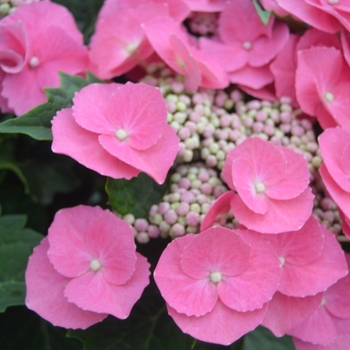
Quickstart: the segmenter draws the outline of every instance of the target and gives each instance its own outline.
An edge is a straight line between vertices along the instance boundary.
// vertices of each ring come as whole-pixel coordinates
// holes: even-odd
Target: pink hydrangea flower
[[[318,223],[317,219],[312,216],[299,231],[287,232],[276,235],[263,235],[268,239],[281,262],[282,270],[281,278],[278,291],[286,295],[294,297],[303,297],[323,292],[338,280],[346,275],[348,270],[343,252],[334,235],[329,232],[326,227]]]
[[[129,224],[118,218],[108,210],[104,210],[99,207],[90,207],[82,205],[67,209],[63,209],[56,213],[54,220],[49,229],[48,237],[35,250],[29,261],[26,272],[26,282],[27,288],[26,305],[52,323],[67,328],[85,328],[105,318],[108,313],[122,319],[128,317],[133,306],[140,297],[144,289],[149,282],[149,265],[146,259],[135,251],[135,245],[132,230]]]
[[[334,350],[347,349],[349,345],[350,334],[349,330],[350,320],[350,305],[349,298],[350,276],[348,275],[331,286],[324,292],[319,306],[313,314],[301,324],[287,332],[294,337],[294,341],[298,349],[303,350],[317,350],[321,349],[330,350]],[[349,267],[350,259],[348,253],[346,259]]]
[[[42,1],[24,5],[20,7],[12,14],[1,20],[0,25],[0,68],[5,73],[0,90],[2,98],[6,99],[7,107],[12,110],[18,115],[22,114],[39,104],[47,100],[44,91],[44,87],[59,87],[60,84],[58,70],[71,74],[84,73],[88,65],[88,55],[87,50],[83,44],[83,35],[78,31],[73,17],[69,11],[64,7],[49,1]]]
[[[307,49],[311,47],[320,46],[334,47],[340,50],[340,43],[338,38],[332,34],[326,33],[323,32],[314,28],[311,28],[305,32],[302,36],[292,34],[287,43],[277,56],[270,66],[271,71],[274,77],[275,82],[276,94],[278,98],[285,96],[292,98],[293,105],[297,107],[299,105],[297,101],[295,87],[295,80],[297,65],[297,54],[300,50]]]
[[[318,138],[321,153],[324,162],[320,168],[320,174],[328,192],[347,218],[350,219],[350,183],[349,179],[350,169],[349,163],[350,151],[350,132],[338,127],[336,128],[330,128],[325,130]]]
[[[350,108],[350,103],[347,92],[350,90],[350,69],[346,63],[340,51],[330,47],[313,47],[307,50],[303,50],[298,53],[298,62],[296,76],[296,86],[297,98],[300,105],[304,112],[312,116],[316,116],[319,122],[324,129],[338,125],[350,130],[350,119],[347,112]]]
[[[287,42],[289,34],[288,27],[283,23],[274,21],[274,17],[272,15],[266,27],[262,22],[257,14],[252,2],[243,0],[234,0],[236,1],[227,2],[220,16],[218,32],[218,37],[216,40],[204,38],[200,39],[200,46],[203,51],[213,56],[225,69],[228,74],[230,81],[252,89],[258,90],[273,82],[273,78],[268,65]]]
[[[141,24],[152,18],[159,16],[162,17],[168,17],[168,9],[166,5],[162,3],[158,4],[154,3],[142,4],[135,8],[129,9],[111,11],[100,19],[96,24],[96,30],[91,39],[90,46],[90,56],[92,63],[97,67],[93,71],[99,77],[103,79],[109,79],[127,72],[138,64],[143,60],[149,57],[154,51],[151,45],[147,39],[141,26]]]
[[[62,153],[70,156],[85,166],[101,174],[115,178],[124,178],[129,179],[137,175],[142,171],[154,178],[159,184],[164,182],[168,171],[174,162],[178,149],[179,140],[174,129],[167,124],[167,111],[165,102],[158,88],[142,84],[134,84],[129,82],[125,85],[113,84],[91,84],[75,94],[72,109],[65,109],[57,113],[52,122],[53,143],[52,150],[56,153]]]
[[[175,71],[180,74],[184,75],[184,84],[186,89],[190,91],[198,90],[198,86],[216,89],[228,87],[229,82],[226,73],[219,63],[210,56],[205,53],[200,51],[191,43],[191,39],[187,33],[178,23],[170,18],[158,18],[154,20],[143,24],[144,31],[147,37],[157,54]]]
[[[247,231],[233,231],[220,227],[215,227],[207,230],[197,235],[188,235],[175,239],[163,252],[154,273],[154,277],[163,297],[167,303],[169,313],[184,332],[204,341],[222,344],[229,344],[256,327],[261,321],[266,311],[265,304],[272,296],[276,290],[280,276],[280,263],[267,241],[262,238],[258,239]]]
[[[249,229],[264,233],[278,233],[300,229],[310,216],[313,204],[313,196],[309,187],[309,174],[306,158],[285,147],[274,145],[257,137],[249,137],[228,154],[223,170],[224,179],[231,190],[230,195],[225,195],[225,201],[230,201],[231,210],[238,221]],[[210,209],[215,212],[215,205],[221,206],[219,199]]]

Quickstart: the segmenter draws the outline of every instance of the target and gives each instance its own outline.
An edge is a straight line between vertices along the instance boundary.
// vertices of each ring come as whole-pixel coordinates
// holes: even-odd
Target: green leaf
[[[0,312],[2,312],[9,306],[16,305],[20,305],[24,303],[25,295],[25,289],[24,274],[26,269],[28,258],[32,253],[33,248],[38,245],[43,237],[42,235],[30,229],[25,229],[26,217],[22,215],[8,215],[0,218]]]
[[[98,82],[99,80],[90,73],[87,73],[86,79],[77,76],[69,75],[59,71],[60,79],[60,88],[46,88],[45,91],[48,98],[48,102],[40,105],[27,112],[27,113],[19,117],[6,120],[0,124],[0,133],[16,133],[25,134],[37,140],[52,140],[51,125],[51,121],[58,111],[64,108],[70,108],[72,105],[72,100],[74,93],[93,82]]]
[[[37,140],[52,140],[51,125],[51,121],[56,112],[51,103],[44,103],[34,108],[22,116],[7,120],[1,123],[0,124],[0,133],[4,133],[11,134],[16,133],[25,134]]]
[[[275,337],[269,330],[261,326],[260,326],[248,334],[244,337],[243,350],[295,350],[294,345],[290,336],[284,336],[280,338]]]
[[[23,173],[27,180],[28,184],[29,192],[34,201],[38,201],[42,204],[47,205],[52,204],[55,194],[60,193],[62,194],[71,192],[77,188],[80,184],[78,176],[73,170],[72,166],[73,164],[68,157],[55,157],[55,159],[45,162],[33,161],[25,167],[22,168]]]
[[[12,137],[10,139],[7,134],[4,138],[0,138],[0,169],[5,170],[9,170],[13,172],[23,184],[25,191],[25,193],[29,193],[29,188],[28,183],[23,173],[15,159],[14,152],[15,154],[15,143]]]
[[[66,330],[59,327],[54,327],[32,311],[23,306],[15,306],[7,309],[5,313],[0,314],[0,348],[6,350],[83,350],[83,344],[76,339],[66,338]]]
[[[257,13],[264,25],[267,25],[271,14],[271,10],[263,10],[258,1],[259,0],[253,0],[253,3],[257,12]]]
[[[109,197],[108,205],[109,203],[114,210],[123,215],[130,213],[134,215],[136,218],[147,217],[150,207],[154,204],[158,203],[166,191],[168,186],[166,182],[161,185],[157,184],[153,179],[144,173],[140,173],[137,177],[130,180],[121,179],[119,180],[108,178],[106,185],[106,191]]]

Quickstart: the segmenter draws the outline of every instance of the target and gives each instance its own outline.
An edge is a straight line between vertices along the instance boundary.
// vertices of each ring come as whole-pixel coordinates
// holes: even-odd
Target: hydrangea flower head
[[[100,321],[108,314],[125,319],[149,282],[149,265],[144,257],[136,252],[132,230],[129,224],[118,218],[108,210],[104,210],[99,207],[89,207],[81,205],[76,207],[60,210],[55,216],[54,220],[49,229],[48,237],[34,253],[29,262],[26,273],[27,290],[26,305],[53,323],[68,328],[84,328],[93,323]],[[43,286],[47,287],[47,297],[42,298]],[[72,309],[74,321],[63,315],[69,315]],[[50,272],[50,285],[44,280]],[[62,309],[55,307],[56,302],[62,305]],[[85,321],[86,316],[90,318],[89,322]],[[83,315],[88,312],[87,316]]]
[[[264,233],[276,233],[297,230],[302,227],[311,214],[313,195],[308,187],[309,177],[307,162],[303,156],[285,147],[274,145],[257,137],[249,137],[228,154],[223,170],[224,178],[229,187],[233,190],[230,204],[232,212],[238,221],[249,229]]]
[[[74,96],[72,109],[61,110],[52,121],[53,143],[52,148],[54,152],[68,155],[75,159],[85,166],[110,177],[131,179],[142,171],[153,177],[159,184],[164,182],[168,171],[175,159],[178,149],[179,141],[174,130],[167,124],[167,114],[166,105],[159,89],[141,83],[135,84],[129,82],[125,85],[113,84],[93,84],[86,87]]]
[[[253,329],[260,323],[265,312],[265,305],[275,292],[279,282],[280,274],[280,263],[267,241],[250,235],[250,231],[233,231],[220,227],[213,227],[197,235],[188,235],[177,238],[165,249],[154,272],[155,281],[168,305],[168,311],[182,330],[201,340],[222,344],[227,344],[231,343],[247,332]]]

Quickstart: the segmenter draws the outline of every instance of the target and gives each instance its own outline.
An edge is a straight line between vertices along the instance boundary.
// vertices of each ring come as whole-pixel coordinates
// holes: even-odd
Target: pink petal
[[[7,24],[2,21],[4,25],[0,25],[0,67],[4,72],[13,74],[18,73],[22,70],[26,60],[27,43],[27,39],[25,31],[21,22],[16,22]]]
[[[257,214],[250,210],[243,202],[237,194],[231,200],[231,209],[235,217],[238,221],[249,229],[264,233],[278,233],[297,230],[303,226],[311,214],[313,203],[313,195],[309,187],[299,196],[289,200],[281,200],[281,201],[270,199],[267,201],[269,206],[266,214]]]
[[[328,290],[324,293],[325,303],[325,308],[333,315],[339,318],[346,319],[350,319],[350,304],[348,299],[348,295],[350,288],[350,276],[349,274],[338,281],[327,289]],[[350,265],[350,255],[346,254],[346,258],[348,266]]]
[[[48,239],[44,238],[39,246],[34,249],[33,253],[29,259],[25,275],[26,283],[26,298],[25,302],[27,307],[37,313],[43,318],[56,326],[75,329],[80,328],[85,329],[94,324],[103,320],[108,314],[96,313],[80,309],[74,304],[69,302],[64,296],[63,291],[70,279],[59,274],[53,267],[47,257],[47,251],[49,247]]]
[[[181,259],[181,266],[184,273],[195,279],[207,279],[211,272],[220,272],[223,276],[227,277],[235,276],[243,272],[249,266],[251,253],[249,245],[245,243],[240,236],[233,231],[222,227],[213,227],[202,232],[191,241],[184,249]],[[236,252],[233,256],[232,251]]]
[[[273,82],[274,78],[270,70],[269,65],[267,65],[260,67],[256,67],[246,66],[243,68],[233,72],[228,72],[229,79],[231,83],[244,85],[249,88],[255,89],[259,89]]]
[[[106,135],[102,135],[99,137],[99,141],[103,148],[112,155],[134,168],[146,173],[153,178],[156,182],[161,183],[165,181],[168,171],[174,162],[178,151],[179,140],[174,129],[170,125],[165,125],[163,133],[157,143],[148,149],[142,150],[135,149],[129,146],[127,142],[120,142],[114,137]]]
[[[194,58],[192,54],[182,40],[178,38],[175,34],[170,34],[168,39],[169,45],[173,55],[175,56],[177,65],[180,66],[180,69],[185,70],[184,75],[184,85],[187,91],[196,91],[201,83],[201,72],[197,62]],[[173,69],[179,73],[179,70]]]
[[[184,0],[184,1],[191,11],[200,12],[218,12],[222,11],[226,2],[226,0]]]
[[[278,257],[282,258],[288,264],[297,265],[301,266],[312,262],[318,258],[321,254],[324,246],[324,231],[318,221],[312,214],[303,227],[296,231],[282,233],[278,235],[267,235],[266,237],[272,245]]]
[[[254,169],[250,169],[253,171],[257,181],[262,182],[267,187],[272,186],[282,180],[286,170],[287,164],[287,160],[282,149],[274,145],[270,142],[263,140],[258,137],[248,137],[245,141],[240,144],[231,151],[228,156],[228,164],[238,158],[243,158],[253,163]],[[231,171],[234,182],[239,177],[239,173]],[[225,172],[226,175],[227,170]]]
[[[88,270],[90,266],[90,255],[85,246],[84,238],[91,224],[102,214],[103,210],[99,207],[92,207],[80,205],[75,207],[66,209],[62,209],[56,213],[53,221],[49,229],[48,237],[50,245],[48,252],[48,256],[50,261],[58,272],[64,276],[72,278],[80,275]]]
[[[287,42],[289,37],[289,30],[288,26],[284,23],[280,22],[275,22],[272,28],[271,36],[262,36],[256,39],[252,45],[252,48],[250,52],[248,64],[254,67],[259,67],[267,64],[280,52]],[[269,21],[272,22],[272,20]]]
[[[157,54],[176,72],[185,76],[186,80],[186,87],[192,91],[196,90],[200,82],[200,71],[190,52],[190,46],[187,42],[187,39],[185,33],[181,31],[180,26],[173,20],[165,18],[158,18],[151,22],[144,23],[143,27],[146,35]]]
[[[343,50],[344,57],[348,65],[350,66],[350,39],[348,34],[346,31],[342,31],[341,34],[340,39],[341,37],[341,42]]]
[[[88,251],[91,257],[90,263],[94,259],[98,259],[103,267],[103,276],[108,283],[119,285],[126,283],[131,277],[135,269],[136,257],[136,248],[133,233],[130,225],[108,210],[103,210],[85,230],[84,242],[86,246],[86,251]]]
[[[74,303],[85,310],[89,310],[101,313],[107,313],[123,320],[128,317],[132,308],[141,295],[144,289],[149,284],[149,264],[146,259],[140,254],[136,253],[137,259],[135,267],[135,271],[131,278],[124,284],[118,286],[108,282],[105,280],[101,271],[94,272],[90,271],[78,277],[71,280],[67,285],[64,291],[64,295],[68,298],[69,301]]]
[[[305,189],[309,183],[309,176],[308,163],[304,156],[286,147],[278,146],[278,148],[282,153],[284,157],[287,164],[283,178],[277,183],[271,186],[267,186],[265,193],[270,198],[281,200],[285,200],[294,198],[300,195]]]
[[[276,96],[280,98],[286,96],[291,98],[293,106],[297,106],[296,94],[295,89],[295,75],[296,65],[295,48],[297,43],[299,39],[299,35],[291,34],[289,40],[283,48],[278,54],[274,61],[270,64],[270,69],[274,77],[276,93]]]
[[[246,93],[258,99],[270,101],[276,101],[277,99],[275,90],[274,85],[275,84],[271,83],[258,89],[255,89],[241,85],[238,85],[239,88]]]
[[[166,124],[167,112],[165,102],[160,92],[157,88],[144,84],[134,84],[129,82],[124,85],[119,85],[113,84],[109,85],[99,84],[89,85],[76,94],[73,107],[74,117],[79,125],[88,130],[93,132],[110,135],[114,137],[116,142],[120,142],[114,134],[119,130],[124,130],[127,134],[126,142],[132,147],[139,150],[143,150],[152,146],[158,141],[163,131]]]
[[[218,292],[220,300],[227,306],[233,310],[244,312],[262,308],[263,304],[270,300],[277,290],[282,270],[280,266],[280,262],[270,245],[270,243],[259,234],[254,235],[249,239],[250,232],[242,230],[236,230],[241,233],[241,237],[251,245],[251,258],[249,266],[239,274],[233,276],[229,276],[223,279],[218,285]],[[236,247],[235,251],[240,251]]]
[[[248,58],[248,52],[241,49],[241,43],[233,44],[228,45],[215,40],[204,37],[201,37],[199,40],[200,49],[204,52],[211,55],[215,58],[218,63],[228,72],[234,71],[243,68],[247,64]],[[233,61],[232,57],[236,57]]]
[[[122,178],[129,179],[138,175],[140,171],[126,164],[105,151],[98,141],[98,135],[81,128],[75,121],[71,109],[63,109],[57,113],[52,122],[52,130],[53,136],[52,151],[56,153],[64,154],[69,156],[76,160],[83,165],[105,176],[109,176],[113,178]]]
[[[323,164],[322,164],[319,170],[320,171],[321,177],[326,188],[332,198],[347,217],[350,217],[350,205],[349,207],[350,199],[350,193],[345,191],[337,184],[329,173],[325,165]]]
[[[2,85],[2,97],[7,98],[8,107],[12,109],[18,116],[23,114],[27,112],[38,105],[47,101],[47,99],[43,89],[40,87],[36,78],[35,72],[26,66],[25,66],[19,74],[7,74],[4,79]]]
[[[331,33],[335,33],[341,29],[340,23],[332,16],[317,8],[312,6],[305,1],[301,0],[275,0],[280,7],[286,11],[299,19],[304,22],[322,31]]]
[[[278,291],[289,296],[302,297],[318,293],[324,291],[338,280],[346,275],[348,272],[346,261],[342,250],[334,235],[328,232],[326,228],[322,226],[325,236],[325,242],[323,250],[319,258],[305,265],[293,265],[286,262],[283,267],[283,271]]]
[[[229,86],[229,80],[227,75],[222,65],[214,58],[210,55],[204,52],[197,50],[193,48],[191,52],[200,70],[201,74],[201,79],[200,86],[203,87],[213,89],[223,89]]]
[[[314,296],[308,296],[304,298],[290,297],[280,293],[276,292],[271,300],[268,304],[268,309],[262,324],[265,327],[271,330],[276,337],[280,337],[286,334],[290,329],[294,328],[303,322],[313,313],[314,313],[321,303],[323,293],[320,293]]]
[[[248,2],[244,0],[235,0],[227,3],[220,17],[219,24],[219,35],[223,42],[228,43],[239,41],[242,43],[248,41],[253,43],[256,39],[262,36],[270,36],[274,20],[272,15],[267,26],[265,26],[262,22],[257,13],[252,2]],[[247,26],[247,22],[249,19],[249,26]]]
[[[187,235],[177,238],[171,242],[163,252],[159,260],[156,268],[154,272],[154,279],[162,295],[166,302],[179,312],[189,315],[201,316],[211,311],[216,303],[218,298],[215,284],[209,282],[208,279],[195,279],[185,274],[181,267],[180,260],[186,246],[192,242],[197,237],[194,235]]]
[[[334,323],[331,316],[324,307],[320,306],[313,314],[302,323],[288,331],[288,334],[310,343],[322,345],[327,345],[331,343],[336,339],[337,333]]]
[[[258,193],[255,188],[255,184],[262,182],[257,175],[254,167],[253,163],[248,160],[244,158],[235,158],[232,163],[232,177],[234,181],[234,185],[238,193],[242,200],[249,209],[256,213],[261,214],[265,214],[267,210],[268,206],[266,201],[266,197],[264,193]]]
[[[346,165],[348,162],[350,154],[350,133],[345,130],[341,128],[337,127],[338,128],[330,128],[324,131],[318,138],[321,153],[326,167],[329,173],[335,182],[346,192],[350,192],[350,184],[349,177],[350,169]]]
[[[213,202],[209,210],[206,214],[203,221],[202,221],[200,229],[201,232],[207,229],[212,226],[219,221],[220,223],[220,220],[221,216],[225,216],[230,210],[230,205],[231,199],[234,195],[233,191],[228,191],[221,195],[217,200]]]
[[[176,312],[171,306],[167,305],[169,315],[173,318],[175,322],[183,332],[188,334],[195,338],[200,340],[217,344],[228,345],[235,341],[245,334],[256,328],[261,322],[265,314],[267,307],[266,303],[263,308],[249,312],[241,313],[226,307],[219,299],[213,310],[202,317],[190,316]]]

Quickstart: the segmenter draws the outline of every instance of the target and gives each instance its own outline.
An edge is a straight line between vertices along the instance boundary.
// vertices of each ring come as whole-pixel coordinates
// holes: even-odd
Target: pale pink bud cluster
[[[163,197],[160,203],[152,206],[150,210],[148,219],[141,218],[135,219],[134,215],[128,214],[122,218],[133,226],[134,236],[139,243],[147,243],[150,238],[156,238],[160,236],[164,238],[168,237],[175,238],[190,233],[198,233],[200,225],[205,215],[209,209],[213,201],[226,191],[227,187],[223,184],[215,170],[207,167],[202,163],[187,165],[180,165],[171,177],[170,192]],[[233,228],[238,225],[233,219],[232,215],[225,215],[222,219],[221,225],[228,227]]]

